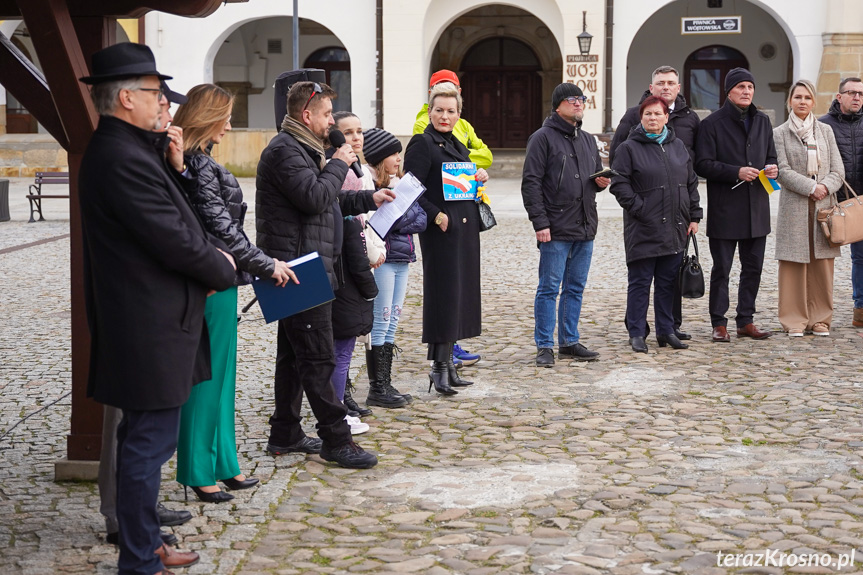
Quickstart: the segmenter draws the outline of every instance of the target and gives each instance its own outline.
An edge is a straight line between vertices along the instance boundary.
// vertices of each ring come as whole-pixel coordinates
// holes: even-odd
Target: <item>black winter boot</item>
[[[366,357],[369,380],[369,390],[366,402],[367,405],[388,408],[398,408],[407,405],[407,401],[402,396],[393,394],[388,391],[384,383],[382,376],[382,371],[384,355],[384,346],[373,346],[371,350],[366,350]]]
[[[446,364],[448,372],[450,385],[454,387],[464,387],[473,385],[473,382],[461,379],[458,373],[452,358],[452,344],[451,347]]]
[[[401,395],[408,403],[412,403],[413,399],[411,395],[402,393],[392,386],[392,366],[396,348],[399,349],[394,343],[383,343],[384,353],[383,360],[379,368],[380,376],[388,392],[392,395]]]
[[[359,406],[353,398],[352,395],[353,386],[350,377],[348,377],[346,383],[344,395],[344,403],[348,410],[348,415],[355,417],[365,417],[373,414],[372,410]]]

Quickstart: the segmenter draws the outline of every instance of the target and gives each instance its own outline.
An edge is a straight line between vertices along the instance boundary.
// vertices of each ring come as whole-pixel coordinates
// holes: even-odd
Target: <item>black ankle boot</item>
[[[413,397],[409,394],[402,393],[392,386],[392,366],[396,348],[399,349],[394,343],[387,343],[385,342],[383,346],[384,352],[383,359],[380,366],[380,376],[386,389],[390,395],[398,395],[404,398],[408,403],[412,403]]]
[[[348,410],[348,414],[354,417],[365,417],[373,414],[372,410],[359,406],[353,398],[352,395],[353,386],[350,377],[347,377],[344,395],[344,403]]]
[[[465,387],[473,384],[474,382],[461,379],[454,364],[452,354],[452,344],[450,347],[450,352],[447,357],[447,367],[450,385],[454,387]]]
[[[366,350],[366,357],[369,380],[369,391],[366,402],[367,405],[388,408],[397,408],[405,406],[407,402],[402,396],[389,393],[384,383],[381,370],[383,364],[384,350],[383,346],[373,346],[371,350]]]
[[[449,370],[446,362],[433,361],[432,370],[429,375],[429,379],[430,383],[429,388],[430,393],[433,385],[438,393],[445,395],[454,395],[459,393],[450,386],[449,377]]]

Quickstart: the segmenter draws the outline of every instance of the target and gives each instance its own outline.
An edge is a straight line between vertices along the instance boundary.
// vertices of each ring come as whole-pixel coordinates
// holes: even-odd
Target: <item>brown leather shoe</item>
[[[738,337],[749,337],[753,339],[759,340],[768,338],[773,334],[770,332],[762,331],[757,328],[754,323],[750,323],[743,327],[737,329],[737,333]]]
[[[175,567],[179,568],[191,566],[199,561],[199,555],[195,552],[180,552],[167,545],[164,544],[154,552],[159,556],[164,567]]]
[[[727,343],[731,341],[730,337],[725,326],[714,326],[712,334],[712,340],[715,342],[723,342]]]
[[[853,318],[852,325],[855,327],[863,327],[863,308],[854,308],[853,313]]]

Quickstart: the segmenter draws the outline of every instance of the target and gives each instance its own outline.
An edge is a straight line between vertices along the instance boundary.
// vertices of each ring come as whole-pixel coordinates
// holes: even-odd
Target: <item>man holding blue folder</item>
[[[257,244],[269,256],[289,261],[313,252],[318,252],[333,288],[338,288],[334,264],[338,258],[342,242],[342,219],[344,215],[356,215],[372,210],[395,197],[391,190],[376,191],[341,191],[348,169],[358,158],[347,143],[336,150],[328,164],[325,160],[323,143],[333,122],[332,101],[337,95],[328,85],[304,81],[295,83],[287,93],[287,112],[279,132],[262,153],[257,174],[256,218]],[[274,455],[295,452],[320,454],[322,458],[348,468],[372,468],[378,459],[354,443],[345,417],[347,410],[336,396],[329,379],[335,366],[330,302],[279,320],[275,377],[275,411],[270,419],[271,431],[266,451]],[[300,412],[304,391],[317,421],[318,439],[308,437],[302,430]]]

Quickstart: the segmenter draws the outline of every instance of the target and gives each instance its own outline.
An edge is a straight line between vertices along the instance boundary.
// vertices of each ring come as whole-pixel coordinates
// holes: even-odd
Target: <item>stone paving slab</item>
[[[631,352],[622,322],[626,288],[621,219],[610,210],[602,219],[581,317],[582,342],[603,354],[598,363],[560,362],[549,370],[534,367],[532,306],[538,258],[532,231],[520,207],[517,181],[500,182],[494,208],[500,225],[483,235],[483,335],[462,344],[483,354],[482,361],[462,374],[477,383],[450,398],[427,393],[427,364],[421,338],[422,266],[413,266],[398,344],[404,350],[395,362],[395,386],[417,398],[409,408],[375,411],[370,432],[357,440],[380,455],[380,464],[370,471],[338,469],[316,456],[270,457],[264,453],[272,396],[275,331],[253,307],[239,325],[237,424],[241,469],[262,479],[258,489],[236,492],[231,504],[186,503],[174,476],[174,460],[164,467],[162,497],[168,507],[192,510],[193,521],[174,529],[184,549],[199,550],[203,560],[185,573],[299,574],[304,573],[539,573],[610,574],[830,573],[822,568],[719,567],[716,553],[777,552],[863,555],[863,417],[861,413],[860,332],[851,327],[850,264],[846,248],[836,261],[835,316],[831,337],[790,339],[778,333],[763,343],[735,338],[730,344],[711,344],[707,299],[684,301],[684,328],[694,336],[689,350],[659,349],[651,339],[649,355]],[[0,440],[0,563],[11,573],[110,573],[116,570],[116,549],[104,543],[96,484],[53,481],[53,463],[64,455],[70,410],[68,397],[22,423]],[[23,417],[67,393],[70,387],[68,238],[0,255],[0,393],[0,435]],[[0,249],[68,233],[68,212],[40,224],[27,224],[26,199],[23,212],[13,204],[13,221],[0,224]],[[776,269],[771,236],[759,300],[758,325],[776,331]],[[359,347],[351,369],[361,400],[368,390]],[[252,297],[250,288],[240,289],[241,306]],[[705,244],[701,260],[708,271],[711,263]],[[253,199],[253,182],[245,181],[247,199]],[[313,434],[313,418],[305,419],[306,429]]]

